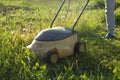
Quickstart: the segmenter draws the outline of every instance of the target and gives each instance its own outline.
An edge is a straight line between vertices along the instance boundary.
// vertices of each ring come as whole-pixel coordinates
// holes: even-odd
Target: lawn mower
[[[36,37],[34,39],[31,44],[27,46],[31,51],[45,59],[49,62],[51,63],[55,63],[57,62],[59,58],[63,58],[67,56],[73,55],[75,53],[84,53],[85,51],[85,44],[78,39],[78,37],[77,33],[74,29],[77,23],[85,9],[89,2],[89,0],[87,0],[84,6],[79,14],[79,15],[76,20],[72,27],[73,28],[65,28],[61,26],[55,27],[54,28],[52,27],[55,20],[64,4],[66,0],[63,0],[58,10],[58,11],[54,17],[52,21],[49,29],[47,29],[40,31]]]

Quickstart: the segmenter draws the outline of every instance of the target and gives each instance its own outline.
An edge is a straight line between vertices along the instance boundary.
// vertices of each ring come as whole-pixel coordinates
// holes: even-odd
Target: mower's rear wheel
[[[47,52],[47,62],[50,63],[54,64],[57,63],[58,59],[58,53],[55,51],[51,51],[53,50]]]
[[[78,41],[75,45],[74,49],[74,53],[85,53],[86,48],[85,43],[79,42]]]
[[[86,49],[85,43],[80,43],[79,52],[81,53],[85,53]]]

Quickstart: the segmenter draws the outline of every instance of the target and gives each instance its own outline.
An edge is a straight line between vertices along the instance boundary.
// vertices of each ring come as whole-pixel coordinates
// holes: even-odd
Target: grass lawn
[[[47,79],[54,80],[68,80],[66,79],[74,80],[72,79],[79,80],[119,80],[120,78],[120,25],[118,21],[120,17],[120,16],[116,17],[118,23],[116,24],[115,33],[117,39],[107,39],[103,38],[107,32],[107,28],[105,24],[105,17],[104,8],[94,8],[89,5],[80,19],[75,29],[78,33],[80,40],[86,43],[86,50],[85,54],[78,54],[62,59],[60,59],[58,63],[54,65],[49,64],[44,60],[37,57],[31,52],[28,50],[24,49],[24,47],[31,43],[37,33],[44,29],[49,28],[50,24],[55,13],[60,4],[60,1],[48,0],[16,0],[9,1],[4,0],[0,0],[0,80],[19,80],[49,80]],[[78,15],[80,9],[82,8],[78,6],[80,5],[82,1],[80,1],[76,0],[71,2],[70,11],[68,14],[66,13],[68,4],[66,3],[57,19],[56,20],[54,26],[59,26],[59,25],[71,27],[71,26]],[[115,14],[120,15],[119,7],[115,10]],[[91,1],[90,4],[94,4]],[[117,0],[117,4],[118,3],[120,2]],[[64,16],[69,15],[66,17]]]

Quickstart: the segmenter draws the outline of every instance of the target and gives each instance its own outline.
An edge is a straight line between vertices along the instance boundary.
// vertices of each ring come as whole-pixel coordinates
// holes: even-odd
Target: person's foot
[[[106,34],[105,38],[113,39],[116,38],[113,34]]]

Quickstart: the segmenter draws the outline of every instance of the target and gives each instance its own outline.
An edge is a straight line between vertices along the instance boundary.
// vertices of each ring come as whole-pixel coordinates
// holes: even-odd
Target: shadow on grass
[[[29,10],[33,10],[31,8],[27,7],[14,6],[14,5],[5,6],[4,4],[0,3],[0,13],[7,14],[7,13],[15,11],[20,9]]]

